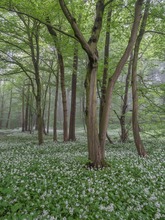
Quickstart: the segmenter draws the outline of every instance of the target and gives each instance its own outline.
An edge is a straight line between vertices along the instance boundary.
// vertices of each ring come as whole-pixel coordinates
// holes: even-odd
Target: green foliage
[[[135,151],[133,144],[119,145],[114,148],[107,146],[106,153],[106,157],[111,166],[98,171],[85,169],[84,164],[87,156],[86,147],[86,140],[82,132],[80,132],[77,141],[73,143],[70,142],[66,143],[61,142],[53,143],[48,138],[43,146],[37,146],[34,141],[34,137],[27,134],[15,133],[8,135],[6,134],[0,144],[0,159],[1,163],[0,168],[0,219],[71,219],[102,219],[106,220],[113,219],[148,219],[165,219],[163,190],[165,178],[164,172],[165,166],[165,161],[164,140],[160,141],[144,142],[150,152],[147,159],[138,158]]]

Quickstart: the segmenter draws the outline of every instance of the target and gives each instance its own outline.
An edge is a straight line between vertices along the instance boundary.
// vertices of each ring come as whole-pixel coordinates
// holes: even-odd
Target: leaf
[[[18,211],[18,210],[22,208],[22,204],[21,203],[18,203],[14,204],[11,208],[12,213],[14,213]]]

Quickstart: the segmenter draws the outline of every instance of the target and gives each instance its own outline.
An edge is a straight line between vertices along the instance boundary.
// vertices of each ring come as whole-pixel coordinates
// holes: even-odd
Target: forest
[[[70,220],[74,219],[101,220],[146,220],[165,219],[165,196],[164,192],[165,172],[165,27],[165,0],[34,0],[1,0],[0,5],[0,148],[0,219],[53,220],[57,219]]]

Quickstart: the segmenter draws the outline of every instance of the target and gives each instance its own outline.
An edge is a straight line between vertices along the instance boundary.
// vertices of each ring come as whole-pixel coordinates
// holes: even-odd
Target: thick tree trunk
[[[150,4],[150,0],[147,0],[145,9],[142,22],[141,25],[139,34],[137,38],[134,50],[133,62],[132,67],[132,91],[133,107],[132,116],[133,134],[135,143],[139,156],[145,157],[147,153],[146,152],[143,145],[140,135],[138,119],[138,94],[137,89],[138,91],[137,82],[137,70],[138,56],[141,42],[144,34],[147,21],[148,13]]]
[[[78,45],[76,41],[75,43],[74,52],[73,63],[73,67],[72,80],[71,103],[70,119],[69,132],[69,140],[74,141],[76,140],[75,132],[75,128],[76,112],[76,94],[77,78],[78,62]]]
[[[88,150],[88,158],[90,161],[89,166],[96,167],[96,168],[105,166],[104,165],[104,154],[101,154],[100,144],[99,140],[97,122],[97,84],[96,86],[97,80],[97,74],[98,64],[93,62],[89,62],[88,66],[88,70],[86,80],[86,120],[87,130]]]

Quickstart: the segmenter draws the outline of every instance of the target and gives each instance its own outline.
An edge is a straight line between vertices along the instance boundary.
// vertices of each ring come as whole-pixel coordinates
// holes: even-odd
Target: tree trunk
[[[137,84],[137,70],[138,56],[141,42],[144,34],[147,21],[148,13],[150,5],[150,0],[147,0],[144,13],[143,18],[141,25],[139,34],[137,38],[134,50],[134,53],[132,67],[132,91],[133,107],[132,116],[133,134],[135,143],[139,156],[145,157],[146,156],[146,152],[143,145],[140,135],[138,119],[138,94],[137,89],[138,91]]]
[[[104,166],[104,154],[101,154],[100,144],[98,135],[97,118],[97,84],[96,86],[97,80],[97,73],[98,65],[97,63],[89,62],[88,66],[88,70],[86,78],[86,120],[87,130],[88,150],[88,156],[89,162],[90,160],[89,166],[98,168]]]
[[[0,113],[0,129],[2,129],[3,125],[4,116],[3,118],[4,114],[4,90],[2,87],[3,91],[2,89],[1,100]]]
[[[25,91],[24,86],[23,84],[22,93],[22,132],[25,132]]]
[[[76,140],[75,131],[75,127],[76,111],[76,94],[77,78],[78,62],[78,45],[76,41],[75,43],[74,49],[73,66],[72,81],[72,85],[71,102],[71,106],[70,117],[69,134],[69,140],[74,141]]]
[[[53,130],[53,141],[57,141],[57,112],[58,100],[58,96],[59,82],[59,64],[57,68],[56,83],[56,89],[55,94],[54,109],[54,115]]]
[[[121,127],[121,142],[125,143],[127,141],[128,137],[128,130],[126,128],[126,115],[128,104],[128,93],[130,82],[131,71],[132,63],[132,59],[133,57],[131,52],[129,63],[128,66],[128,70],[125,83],[125,90],[124,95],[122,108],[121,113],[121,117],[119,118]]]
[[[48,111],[47,116],[47,134],[49,134],[49,130],[50,120],[50,114],[51,100],[51,87],[49,84],[49,95],[48,102],[48,106],[47,113]]]
[[[110,29],[111,17],[112,11],[111,6],[110,4],[108,11],[107,17],[106,32],[106,36],[104,50],[104,65],[102,81],[101,92],[100,109],[100,115],[99,119],[101,123],[101,115],[103,114],[103,110],[105,102],[106,91],[107,85],[108,74],[109,60],[110,41]],[[99,126],[99,134],[101,128]],[[99,124],[101,124],[100,122]]]
[[[13,92],[11,88],[10,95],[9,108],[8,115],[7,116],[6,129],[10,128],[9,127],[10,118],[11,114],[12,102],[12,96],[13,98],[12,93]]]

